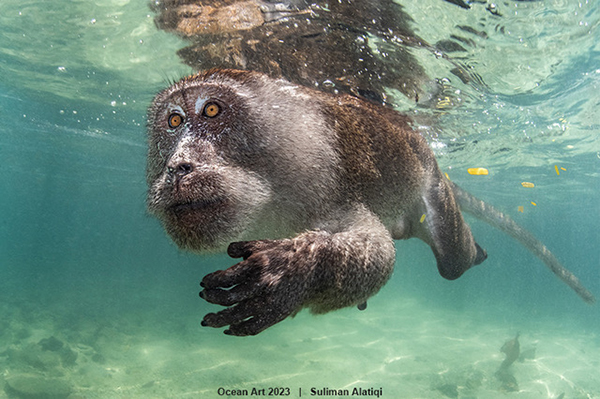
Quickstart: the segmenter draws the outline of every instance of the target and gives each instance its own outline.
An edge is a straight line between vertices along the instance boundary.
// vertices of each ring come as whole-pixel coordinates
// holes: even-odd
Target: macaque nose
[[[175,176],[179,178],[184,176],[192,172],[193,171],[193,167],[191,163],[187,163],[183,162],[173,166],[167,166],[167,171],[169,175]]]

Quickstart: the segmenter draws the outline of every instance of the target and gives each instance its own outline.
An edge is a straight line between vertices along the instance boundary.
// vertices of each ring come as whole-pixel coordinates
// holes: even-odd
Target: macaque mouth
[[[169,207],[168,206],[168,210],[178,215],[184,214],[189,212],[200,211],[208,209],[212,209],[224,203],[226,201],[222,198],[214,198],[212,199],[200,200],[182,203],[175,204]]]

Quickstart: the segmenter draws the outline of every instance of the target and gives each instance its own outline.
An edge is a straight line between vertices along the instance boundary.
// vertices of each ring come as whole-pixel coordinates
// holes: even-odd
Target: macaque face
[[[231,90],[221,85],[185,80],[158,95],[149,110],[149,146],[147,176],[149,188],[148,197],[148,208],[164,225],[167,232],[181,248],[197,251],[221,249],[225,244],[235,239],[249,227],[270,198],[269,183],[252,168],[253,160],[260,156],[261,139],[251,129],[251,120],[246,113],[244,101]]]

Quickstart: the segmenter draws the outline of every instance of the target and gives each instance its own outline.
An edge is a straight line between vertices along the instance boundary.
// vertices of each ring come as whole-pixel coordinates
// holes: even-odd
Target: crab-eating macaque
[[[539,241],[498,211],[461,190],[443,175],[425,139],[412,129],[409,118],[390,108],[349,95],[335,95],[295,85],[257,72],[216,69],[182,79],[156,96],[149,110],[148,208],[161,221],[169,235],[181,248],[199,252],[223,250],[242,261],[227,269],[206,275],[202,281],[202,299],[228,308],[205,316],[202,325],[213,327],[229,326],[225,333],[235,335],[254,335],[307,307],[316,314],[354,305],[364,310],[366,303],[391,277],[395,259],[394,240],[416,237],[426,242],[434,253],[440,275],[452,280],[486,259],[486,253],[475,241],[458,205],[520,240],[589,303],[594,297],[565,269]]]

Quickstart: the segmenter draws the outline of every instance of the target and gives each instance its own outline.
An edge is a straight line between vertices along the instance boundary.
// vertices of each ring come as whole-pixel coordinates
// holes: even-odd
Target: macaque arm
[[[388,232],[374,215],[362,207],[357,207],[335,224],[340,227],[324,225],[322,229],[305,232],[291,239],[236,242],[229,245],[228,254],[235,258],[243,258],[241,262],[225,270],[214,272],[204,277],[201,284],[205,288],[199,295],[209,302],[229,307],[219,312],[207,314],[202,322],[203,326],[218,327],[230,326],[224,333],[232,335],[254,335],[307,307],[314,313],[322,313],[349,306],[362,305],[386,283],[392,273],[395,256],[394,244]]]

